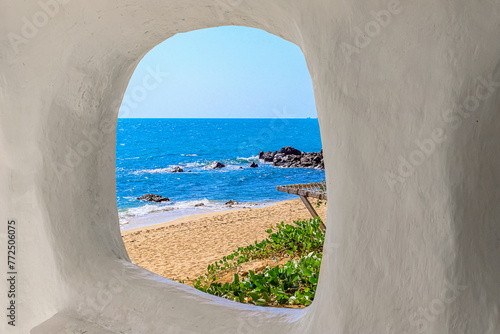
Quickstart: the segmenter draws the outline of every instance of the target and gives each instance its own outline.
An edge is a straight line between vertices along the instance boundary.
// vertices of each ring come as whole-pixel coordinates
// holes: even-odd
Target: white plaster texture
[[[44,6],[55,1],[25,1],[1,0],[0,7],[0,175],[1,259],[6,258],[6,219],[18,220],[18,326],[8,326],[2,315],[1,333],[276,333],[395,334],[410,333],[455,334],[500,334],[500,121],[499,117],[500,1],[437,0],[433,1],[252,0],[57,1],[58,6]],[[293,42],[303,50],[312,78],[324,146],[329,201],[325,253],[317,298],[311,307],[301,310],[259,308],[226,301],[161,278],[130,263],[120,236],[115,197],[115,136],[118,107],[136,65],[149,50],[173,34],[222,25],[240,25],[262,29]],[[7,282],[0,279],[0,300],[6,303]]]

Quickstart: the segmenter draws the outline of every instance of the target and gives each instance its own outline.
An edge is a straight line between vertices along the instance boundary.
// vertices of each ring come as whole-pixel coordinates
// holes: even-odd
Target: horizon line
[[[271,117],[265,117],[259,118],[251,117],[245,118],[247,117],[188,117],[184,118],[180,117],[118,117],[118,119],[319,119],[316,117],[293,117],[289,118]]]

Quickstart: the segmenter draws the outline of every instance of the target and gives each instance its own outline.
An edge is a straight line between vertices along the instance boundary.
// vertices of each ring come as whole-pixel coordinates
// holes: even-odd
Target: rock
[[[151,194],[147,194],[137,198],[138,200],[142,200],[159,203],[163,202],[167,202],[171,200],[170,199],[166,197],[160,196],[162,195]]]
[[[283,147],[280,151],[280,153],[282,153],[286,155],[291,155],[289,154],[297,155],[301,155],[301,151],[298,150],[292,147]]]
[[[302,156],[300,161],[301,165],[308,167],[312,166],[314,163],[311,156],[307,155],[303,155],[305,156]]]
[[[284,159],[285,155],[281,153],[276,153],[274,156],[273,161],[273,165],[280,162]]]
[[[253,162],[248,166],[251,168],[255,168],[259,167],[258,164],[257,164],[254,162]]]
[[[195,205],[194,206],[194,207],[198,207],[205,206],[205,204],[203,203],[199,203]]]
[[[273,166],[285,167],[289,168],[290,167],[300,167],[300,162],[301,156],[299,155],[285,155],[282,153],[277,153],[274,158],[273,161]]]
[[[272,162],[274,166],[278,167],[291,168],[313,168],[324,169],[324,164],[323,151],[317,152],[318,153],[313,152],[305,153],[307,152],[302,152],[292,147],[284,147],[278,152],[259,152],[259,159],[268,162]]]
[[[238,202],[236,201],[231,200],[227,202],[226,201],[225,205],[229,205],[229,206],[238,204]]]
[[[285,161],[294,162],[300,162],[301,158],[301,155],[288,155],[285,157]]]
[[[208,168],[213,169],[218,169],[226,167],[225,165],[219,162],[214,162],[208,166]]]
[[[260,152],[259,155],[259,160],[261,160],[265,162],[273,162],[274,156],[277,153],[275,152]]]
[[[174,167],[171,171],[171,173],[181,173],[185,171],[179,166]]]

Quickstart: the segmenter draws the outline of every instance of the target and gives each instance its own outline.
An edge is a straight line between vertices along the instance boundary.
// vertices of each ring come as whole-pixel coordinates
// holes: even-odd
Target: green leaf
[[[255,293],[250,293],[250,295],[254,301],[256,301],[262,297],[257,293],[253,292]]]
[[[262,295],[263,299],[269,303],[271,302],[271,298],[270,297],[266,292],[262,292]]]
[[[243,301],[247,295],[253,298],[247,302],[259,305],[268,305],[273,300],[281,304],[296,304],[309,305],[314,298],[322,256],[324,233],[320,228],[318,219],[295,221],[293,225],[281,223],[277,225],[276,233],[271,233],[272,229],[268,230],[269,238],[260,242],[256,241],[254,245],[239,248],[231,254],[207,267],[207,273],[199,277],[194,285],[197,289],[232,300]],[[240,279],[236,273],[232,283],[221,284],[217,282],[220,270],[236,267],[242,263],[255,259],[266,259],[283,256],[283,250],[290,256],[299,256],[299,260],[289,261],[281,267],[276,266],[272,268],[268,267],[262,273],[256,274],[251,270],[245,279]]]

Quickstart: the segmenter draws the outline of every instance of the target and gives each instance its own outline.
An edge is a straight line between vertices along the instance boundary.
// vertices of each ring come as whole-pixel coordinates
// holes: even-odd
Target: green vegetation
[[[281,223],[276,226],[276,230],[270,229],[266,231],[269,235],[267,239],[239,249],[215,263],[208,266],[206,274],[198,278],[194,283],[194,287],[205,292],[222,297],[241,302],[264,306],[293,305],[310,305],[314,297],[318,281],[325,233],[320,228],[321,219],[315,218],[307,221],[295,221],[293,225]],[[222,283],[218,282],[220,275],[249,261],[260,259],[275,259],[288,257],[292,259],[283,265],[272,268],[268,266],[260,274],[249,270],[245,278],[235,273],[232,282]]]

